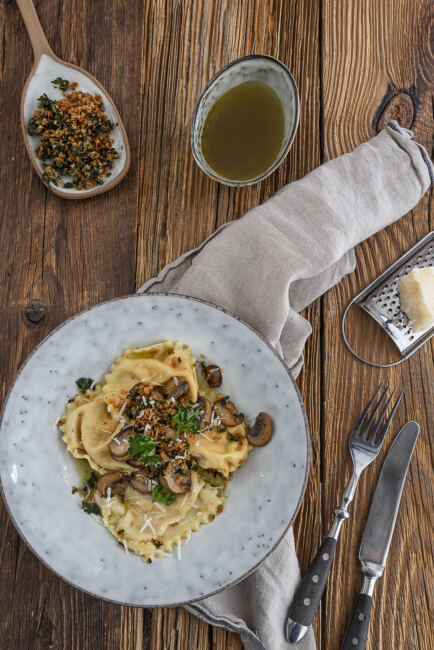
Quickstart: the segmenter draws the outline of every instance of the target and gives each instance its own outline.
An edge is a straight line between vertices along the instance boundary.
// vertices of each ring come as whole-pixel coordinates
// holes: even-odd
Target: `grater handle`
[[[382,368],[386,368],[399,365],[408,359],[411,355],[404,356],[399,360],[395,362],[382,364],[371,361],[366,359],[362,357],[353,349],[348,340],[345,327],[346,322],[346,318],[349,310],[356,302],[357,297],[352,299],[346,308],[343,315],[341,324],[342,334],[345,344],[352,354],[355,357],[362,362],[371,366]]]

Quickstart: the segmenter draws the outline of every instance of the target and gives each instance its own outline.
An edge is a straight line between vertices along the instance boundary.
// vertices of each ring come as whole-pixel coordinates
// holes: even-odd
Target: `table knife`
[[[415,444],[419,435],[420,427],[416,422],[408,422],[396,436],[384,461],[366,523],[359,553],[364,579],[362,588],[342,646],[340,650],[364,650],[367,639],[374,586],[377,579],[382,576],[384,570],[408,469]]]

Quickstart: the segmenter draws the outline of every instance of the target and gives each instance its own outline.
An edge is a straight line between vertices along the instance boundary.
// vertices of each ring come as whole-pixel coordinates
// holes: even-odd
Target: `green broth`
[[[244,181],[253,179],[263,174],[276,160],[280,152],[284,135],[285,123],[284,111],[278,95],[271,87],[264,83],[256,81],[247,81],[234,87],[222,95],[211,108],[205,120],[201,140],[202,153],[209,166],[219,175],[230,180]]]

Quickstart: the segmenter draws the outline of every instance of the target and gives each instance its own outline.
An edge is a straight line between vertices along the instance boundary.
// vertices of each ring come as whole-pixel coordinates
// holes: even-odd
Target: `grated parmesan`
[[[118,419],[120,419],[123,413],[125,408],[126,408],[127,402],[128,401],[125,401],[122,406],[118,414]]]
[[[181,560],[181,543],[178,539],[177,546],[177,554],[178,560]]]

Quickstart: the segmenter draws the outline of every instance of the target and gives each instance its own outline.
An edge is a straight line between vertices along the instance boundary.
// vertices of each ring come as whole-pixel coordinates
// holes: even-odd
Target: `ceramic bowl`
[[[296,84],[288,68],[281,62],[273,57],[262,55],[250,55],[231,62],[214,76],[203,91],[199,99],[193,116],[190,139],[192,152],[195,160],[201,169],[213,179],[231,186],[242,186],[260,182],[268,176],[281,164],[288,153],[296,132],[299,120],[299,98]],[[247,180],[232,180],[220,175],[210,167],[203,155],[201,147],[202,132],[206,118],[211,108],[222,95],[232,88],[247,81],[257,81],[265,83],[275,91],[280,99],[284,113],[285,123],[284,135],[280,150],[275,160],[260,176]]]
[[[14,523],[25,542],[47,567],[74,586],[98,597],[128,605],[148,607],[186,603],[215,593],[239,581],[259,565],[276,546],[287,530],[299,507],[306,483],[309,459],[309,437],[305,413],[299,393],[289,371],[274,349],[251,328],[229,313],[208,303],[176,295],[149,294],[132,296],[103,303],[73,317],[51,333],[34,351],[21,369],[7,397],[0,426],[0,476],[4,499]],[[254,449],[228,486],[228,498],[224,512],[191,536],[183,546],[181,560],[175,555],[156,560],[150,565],[131,552],[127,553],[98,521],[81,509],[79,496],[71,493],[71,487],[82,483],[76,460],[69,455],[56,425],[67,400],[76,393],[75,379],[84,375],[101,380],[115,357],[126,348],[148,345],[163,340],[177,340],[189,345],[197,358],[201,354],[224,369],[223,391],[229,393],[251,422],[260,410],[270,413],[274,423],[274,435],[266,446]]]

